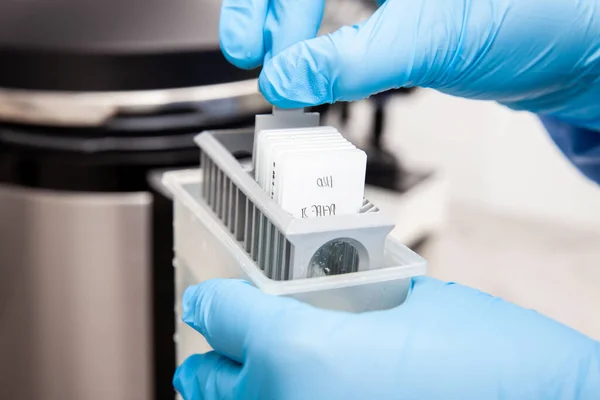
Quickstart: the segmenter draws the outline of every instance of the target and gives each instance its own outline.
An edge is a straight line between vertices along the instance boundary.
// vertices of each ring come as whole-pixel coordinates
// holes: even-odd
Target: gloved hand
[[[415,278],[408,299],[403,305],[392,310],[359,314],[352,314],[320,310],[294,300],[266,295],[244,282],[232,280],[212,280],[187,289],[183,299],[184,321],[203,334],[216,351],[191,357],[175,372],[174,385],[186,400],[363,400],[367,399],[432,400],[519,400],[540,399],[597,400],[600,393],[600,344],[543,316],[466,287],[442,282],[426,277]]]
[[[433,88],[449,94],[476,99],[496,100],[514,109],[522,109],[556,117],[572,125],[594,129],[600,129],[600,3],[596,0],[387,0],[369,20],[354,27],[345,27],[334,33],[314,39],[322,17],[324,0],[224,0],[220,28],[222,50],[231,62],[242,68],[253,68],[265,62],[259,81],[261,91],[270,102],[279,107],[297,107],[360,99],[391,88],[416,86]]]

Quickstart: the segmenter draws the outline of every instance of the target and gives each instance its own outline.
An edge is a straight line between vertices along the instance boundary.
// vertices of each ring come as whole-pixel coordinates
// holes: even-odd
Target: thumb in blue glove
[[[405,304],[392,310],[359,314],[350,314],[317,309],[292,299],[269,296],[242,281],[212,280],[187,289],[184,299],[184,321],[204,335],[215,352],[192,356],[178,368],[173,384],[186,400],[248,399],[253,400],[397,399],[492,400],[554,399],[589,400],[597,399],[600,392],[600,344],[535,312],[523,309],[470,288],[422,277],[414,279],[410,294]]]
[[[416,86],[434,88],[446,93],[469,98],[498,101],[510,107],[553,116],[573,125],[600,129],[600,31],[600,6],[597,0],[476,0],[388,0],[366,21],[356,26],[343,28],[333,34],[314,38],[322,16],[322,0],[225,0],[221,19],[222,49],[236,65],[256,66],[266,60],[258,83],[267,100],[280,107],[298,107],[362,99],[372,94],[394,88]]]

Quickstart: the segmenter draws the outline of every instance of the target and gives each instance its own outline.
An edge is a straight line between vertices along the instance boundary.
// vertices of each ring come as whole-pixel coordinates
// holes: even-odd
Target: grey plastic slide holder
[[[357,254],[354,258],[355,267],[348,265],[345,269],[349,271],[364,271],[383,267],[386,238],[394,226],[376,207],[366,199],[359,214],[307,219],[295,218],[284,210],[265,192],[232,154],[253,151],[252,136],[238,131],[223,131],[219,132],[204,132],[194,139],[201,149],[201,164],[204,168],[202,197],[223,223],[240,242],[248,253],[267,276],[277,280],[300,279],[316,275],[310,273],[320,263],[313,258],[321,248],[342,243],[348,245]],[[256,136],[262,129],[281,129],[318,126],[319,118],[317,113],[305,113],[301,110],[275,110],[273,115],[258,115],[256,121]],[[353,263],[352,257],[347,257],[347,263]]]

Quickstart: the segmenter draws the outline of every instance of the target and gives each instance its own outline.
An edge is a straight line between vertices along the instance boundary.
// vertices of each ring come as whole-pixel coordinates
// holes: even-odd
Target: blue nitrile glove
[[[563,153],[583,174],[600,185],[600,132],[593,130],[575,127],[555,118],[546,116],[541,118],[542,122],[550,134],[551,137]]]
[[[212,280],[187,289],[183,299],[184,320],[204,335],[215,351],[190,357],[176,372],[173,384],[186,400],[443,400],[598,400],[600,395],[600,343],[545,317],[469,288],[424,277],[413,279],[413,285],[406,303],[389,311],[353,314],[320,310],[294,300],[266,295],[244,282],[235,280]]]
[[[590,0],[387,0],[369,20],[354,27],[345,27],[334,33],[314,39],[322,16],[324,0],[224,0],[220,28],[222,49],[230,61],[243,68],[253,68],[266,61],[259,80],[260,87],[267,100],[280,107],[296,107],[360,99],[391,88],[415,86],[434,88],[446,93],[469,98],[495,100],[515,109],[525,109],[541,114],[552,115],[572,125],[600,129],[600,1]]]

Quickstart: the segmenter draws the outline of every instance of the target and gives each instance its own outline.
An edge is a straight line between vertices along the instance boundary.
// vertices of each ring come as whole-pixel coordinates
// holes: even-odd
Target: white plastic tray
[[[361,312],[388,309],[402,304],[408,292],[411,277],[425,274],[428,265],[424,259],[391,237],[385,243],[384,268],[348,274],[287,281],[275,281],[266,277],[244,250],[240,244],[201,199],[202,175],[199,169],[165,173],[163,183],[173,196],[174,208],[174,242],[175,256],[174,265],[176,269],[177,321],[176,338],[178,364],[193,353],[201,353],[211,350],[203,338],[180,321],[181,313],[181,297],[187,287],[212,278],[240,278],[246,280],[268,294],[289,296],[317,307],[350,312]]]

